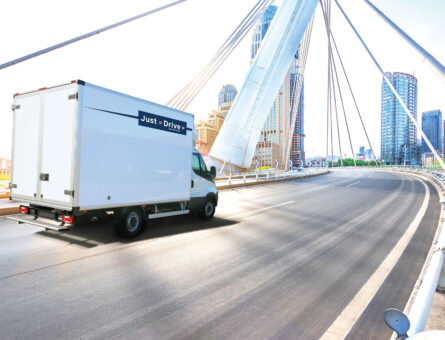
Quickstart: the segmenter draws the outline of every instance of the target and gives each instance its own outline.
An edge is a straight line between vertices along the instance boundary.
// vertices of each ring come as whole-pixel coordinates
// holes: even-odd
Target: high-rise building
[[[443,121],[442,124],[442,157],[445,157],[445,121]]]
[[[299,102],[294,104],[298,105],[296,110],[293,107],[291,102],[290,123],[292,125],[293,117],[293,110],[296,111],[296,119],[294,129],[292,133],[290,156],[293,166],[304,166],[305,162],[304,141],[305,134],[304,133],[304,83],[303,76],[296,71],[298,70],[292,70],[290,77],[290,82],[291,99],[293,102],[294,99],[292,95],[297,95],[295,87],[301,84],[301,88]]]
[[[253,167],[257,160],[260,167],[265,166],[275,167],[275,162],[278,160],[280,168],[283,164],[284,147],[289,131],[291,96],[291,76],[289,71],[286,76],[280,89],[273,103],[258,140],[255,153],[252,162]],[[269,6],[256,27],[252,38],[251,55],[251,62],[254,59],[267,32],[273,18],[277,10],[277,6]]]
[[[237,94],[237,90],[236,89],[233,85],[229,84],[228,85],[224,85],[222,89],[220,91],[218,97],[218,110],[225,116],[226,116],[232,105],[235,98]]]
[[[442,115],[441,111],[437,109],[437,110],[428,111],[422,113],[422,130],[425,134],[435,149],[436,150],[442,150]],[[422,153],[428,152],[432,152],[426,143],[422,138]]]
[[[370,161],[374,160],[372,154],[372,150],[370,149],[366,149],[365,152],[365,161],[369,162]]]
[[[236,88],[232,85],[225,85],[220,91],[218,97],[218,110],[213,110],[209,113],[206,121],[202,121],[202,120],[195,124],[197,135],[196,147],[203,156],[207,156],[222,126],[227,114],[230,110],[237,93]]]
[[[420,148],[417,144],[417,132],[415,126],[410,119],[384,80],[382,84],[381,119],[381,160],[387,164],[420,164]],[[396,72],[392,73],[388,72],[386,75],[415,119],[417,119],[417,78],[409,74]]]

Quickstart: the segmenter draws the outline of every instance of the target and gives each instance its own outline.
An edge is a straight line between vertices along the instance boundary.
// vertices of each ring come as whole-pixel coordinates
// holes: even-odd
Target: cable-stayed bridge
[[[377,321],[387,306],[403,310],[415,284],[432,242],[440,211],[436,190],[440,191],[441,177],[422,172],[415,177],[405,174],[353,169],[336,171],[330,176],[223,192],[221,212],[217,220],[200,229],[194,220],[155,224],[143,237],[141,245],[123,245],[102,228],[82,228],[59,235],[13,226],[1,219],[3,252],[0,280],[6,282],[7,289],[0,292],[6,307],[1,309],[6,326],[1,337],[9,338],[20,328],[24,337],[55,337],[64,335],[64,322],[74,325],[66,330],[71,337],[166,337],[212,338],[241,337],[325,338],[376,338],[391,331]],[[326,156],[333,155],[334,145],[341,149],[339,122],[344,119],[349,144],[342,147],[354,150],[343,101],[345,96],[351,96],[374,159],[378,161],[351,84],[331,27],[331,7],[335,3],[412,123],[421,131],[415,119],[353,23],[338,1],[283,0],[265,40],[246,74],[246,78],[209,155],[210,162],[222,171],[227,167],[241,171],[250,168],[255,148],[262,126],[292,60],[298,55],[298,69],[304,76],[315,8],[321,7],[328,41],[327,107]],[[250,30],[273,1],[259,0],[202,70],[166,104],[184,111]],[[181,0],[0,65],[0,69],[6,68],[149,15],[186,2]],[[439,77],[444,77],[443,65],[368,1],[364,1],[375,11],[402,37]],[[284,149],[284,158],[289,158],[290,141],[296,118],[290,123]],[[409,316],[417,332],[423,328],[419,310]],[[442,159],[422,131],[422,137],[443,168]],[[298,104],[302,85],[295,82],[292,102]],[[57,307],[67,299],[71,302],[69,309]],[[61,290],[70,291],[80,286],[69,299]],[[340,87],[341,76],[347,81],[346,91]],[[58,285],[53,292],[51,280],[54,276]],[[19,292],[25,292],[20,304],[16,301]],[[33,288],[45,292],[44,296],[35,294]],[[17,229],[25,241],[15,236]],[[403,282],[395,273],[404,274]],[[55,302],[46,303],[49,295]],[[98,314],[98,309],[110,312]],[[43,252],[41,242],[47,246]]]

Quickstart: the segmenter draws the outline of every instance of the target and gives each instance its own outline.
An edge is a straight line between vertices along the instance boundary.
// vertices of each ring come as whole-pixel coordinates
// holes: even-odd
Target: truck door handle
[[[194,186],[194,180],[191,180],[191,188],[195,187]]]
[[[49,174],[41,173],[40,176],[40,180],[43,181],[49,181]]]

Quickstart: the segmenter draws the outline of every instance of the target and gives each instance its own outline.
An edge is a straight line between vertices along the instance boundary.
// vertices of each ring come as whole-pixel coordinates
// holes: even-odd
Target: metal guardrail
[[[417,293],[414,298],[408,313],[408,318],[411,324],[408,334],[408,339],[412,339],[418,333],[423,332],[428,316],[436,289],[440,291],[445,291],[445,269],[444,265],[445,251],[445,229],[442,224],[438,237],[436,235],[435,242],[432,246],[432,253],[429,257],[429,262],[425,265],[423,278]],[[392,167],[394,171],[407,172],[428,178],[438,189],[442,207],[442,211],[440,219],[443,224],[443,218],[445,214],[445,173],[420,167]]]
[[[310,175],[314,175],[323,174],[327,172],[327,168],[311,168],[302,170],[280,171],[275,171],[277,170],[267,171],[253,172],[240,174],[220,176],[216,177],[215,180],[217,186],[239,184],[249,183],[256,182],[264,182],[292,177],[296,178],[305,176]]]

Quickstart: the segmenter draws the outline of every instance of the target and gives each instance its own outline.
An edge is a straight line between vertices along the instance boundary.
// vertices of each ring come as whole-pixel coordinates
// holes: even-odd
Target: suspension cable
[[[327,92],[327,102],[326,106],[327,124],[327,137],[326,144],[327,142],[326,149],[326,161],[328,164],[328,168],[329,166],[328,158],[329,152],[329,129],[330,117],[329,113],[330,107],[330,79],[329,75],[330,69],[330,59],[329,48],[328,51],[328,71]],[[325,0],[326,7],[327,11],[327,15],[326,17],[328,27],[330,24],[330,4],[329,0]],[[329,38],[328,40],[328,45],[329,43]],[[333,161],[332,164],[333,166]]]
[[[256,4],[249,12],[246,16],[242,21],[221,46],[215,54],[207,65],[177,94],[166,104],[175,108],[179,108],[195,89],[197,87],[200,80],[207,77],[211,73],[212,67],[217,64],[220,59],[224,57],[226,53],[236,42],[240,36],[246,28],[246,23],[248,26],[251,22],[252,17],[257,15],[259,10],[261,10],[265,4],[267,0],[259,0]]]
[[[334,104],[335,115],[336,119],[337,131],[338,140],[340,155],[340,162],[341,166],[343,166],[341,145],[340,134],[339,123],[337,106],[336,93],[336,88],[334,80],[333,64],[334,62],[332,57],[331,59],[332,66],[331,71],[331,83],[333,96]],[[330,48],[330,52],[332,56],[332,51]]]
[[[184,102],[179,108],[181,110],[185,110],[190,103],[199,93],[205,85],[219,68],[243,39],[248,32],[253,26],[267,7],[268,6],[263,6],[257,13],[247,24],[247,26],[243,27],[241,32],[240,32],[237,40],[233,42],[223,54],[221,58],[213,65],[211,65],[211,68],[207,75],[206,75],[200,80],[197,83],[194,90],[190,92],[188,97]]]
[[[160,11],[176,5],[188,0],[179,0],[157,8],[132,17],[111,25],[102,28],[66,41],[49,47],[27,55],[2,64],[0,64],[0,69],[3,69],[25,61],[30,59],[63,47],[76,42],[90,37],[122,25],[149,15]]]
[[[332,54],[333,68],[335,77],[340,100],[346,127],[348,135],[349,143],[350,145],[352,158],[354,162],[354,166],[356,167],[356,160],[354,156],[354,152],[350,133],[349,126],[346,116],[346,110],[345,110],[343,98],[341,89],[338,76],[335,59],[333,55],[332,48],[331,44],[329,49],[331,56]],[[326,30],[328,37],[329,40],[331,36],[330,33],[330,28],[327,23],[327,19],[324,10],[323,6],[321,3],[323,14]],[[342,160],[341,163],[343,163]],[[334,42],[335,45],[335,40]],[[332,39],[333,40],[333,36]]]
[[[352,23],[349,18],[343,10],[337,0],[334,0],[348,23],[360,41],[370,57],[382,75],[385,81],[408,116],[418,131],[420,131],[422,137],[430,149],[441,166],[444,171],[445,169],[445,165],[442,159],[437,152],[429,140],[404,102],[392,84],[368,47]]]
[[[272,0],[259,0],[244,18],[243,20],[221,46],[206,66],[184,87],[173,97],[169,101],[167,105],[184,111],[190,103],[224,62],[238,45],[264,12],[269,5],[274,1]]]
[[[349,140],[351,150],[352,158],[354,162],[354,166],[356,167],[356,160],[354,156],[354,151],[352,143],[352,141],[350,133],[348,121],[346,116],[346,112],[343,99],[342,93],[340,89],[340,84],[336,67],[335,60],[334,61],[333,65],[334,69],[334,73],[336,81],[340,99],[341,104],[344,118]]]
[[[206,66],[185,86],[173,97],[169,101],[166,105],[173,106],[178,105],[178,101],[183,100],[182,96],[183,97],[188,95],[185,93],[195,86],[197,81],[208,74],[210,69],[221,57],[234,43],[238,38],[240,33],[245,27],[251,18],[253,16],[257,14],[258,8],[261,8],[267,0],[259,0],[255,5],[249,12],[239,25],[236,28],[221,46]]]
[[[341,66],[351,94],[355,107],[361,123],[363,129],[369,146],[373,155],[375,161],[377,166],[379,164],[373,148],[365,125],[363,120],[362,115],[359,109],[358,104],[351,85],[343,62],[331,28],[329,26],[328,28],[333,44]],[[327,18],[326,13],[322,3],[320,0],[320,3],[326,22]],[[353,154],[352,152],[354,161],[355,161],[354,152]]]

